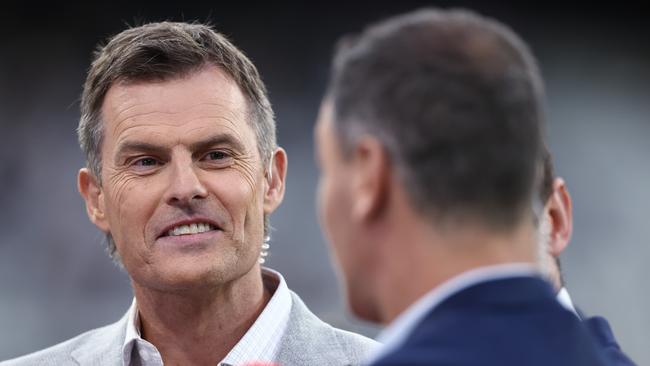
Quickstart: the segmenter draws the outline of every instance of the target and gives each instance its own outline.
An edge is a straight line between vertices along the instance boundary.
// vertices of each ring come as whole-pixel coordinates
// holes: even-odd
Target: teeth
[[[207,223],[194,223],[187,225],[181,225],[174,228],[168,231],[167,236],[174,236],[196,234],[206,232],[214,229],[213,226]]]

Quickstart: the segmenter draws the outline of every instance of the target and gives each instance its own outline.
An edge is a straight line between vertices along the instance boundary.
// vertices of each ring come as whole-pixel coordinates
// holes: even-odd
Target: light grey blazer
[[[363,336],[335,328],[317,318],[306,306],[298,296],[292,292],[292,307],[286,330],[275,360],[280,366],[305,366],[310,365],[347,366],[360,365],[370,351],[377,346],[376,342]],[[122,366],[122,348],[125,337],[127,317],[126,315],[116,323],[89,331],[69,340],[49,348],[11,360],[0,362],[0,366],[25,366],[29,365],[58,366],[76,365],[85,366],[97,365]]]

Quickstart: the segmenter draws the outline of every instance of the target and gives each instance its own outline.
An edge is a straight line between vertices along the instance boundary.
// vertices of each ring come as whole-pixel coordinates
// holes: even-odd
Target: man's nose
[[[179,161],[172,164],[172,168],[170,173],[169,184],[166,194],[166,202],[171,205],[184,206],[191,204],[195,200],[206,198],[208,194],[207,189],[201,180],[191,159],[188,161]]]

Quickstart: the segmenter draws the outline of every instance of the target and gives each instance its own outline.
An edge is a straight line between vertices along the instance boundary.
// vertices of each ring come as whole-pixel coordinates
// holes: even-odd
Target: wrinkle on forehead
[[[219,133],[223,134],[227,132],[241,142],[241,145],[248,150],[248,146],[244,142],[246,137],[244,135],[242,128],[237,128],[238,124],[235,120],[220,116],[206,117],[214,120],[213,124],[207,125],[200,125],[184,130],[184,133],[189,134],[203,130],[208,130],[204,133],[208,135],[212,134],[210,130],[215,127],[219,127],[221,129]],[[177,142],[180,143],[180,137]],[[201,119],[197,118],[196,120]]]
[[[174,128],[186,128],[187,125],[200,120],[210,120],[216,122],[220,122],[221,127],[225,127],[232,131],[236,135],[241,137],[241,128],[243,124],[247,124],[246,118],[247,116],[246,111],[241,108],[233,108],[230,106],[220,105],[216,103],[200,103],[194,106],[190,106],[181,111],[160,111],[160,110],[137,113],[128,113],[119,119],[115,119],[111,130],[112,135],[119,138],[127,131],[135,127],[154,127],[162,125]],[[211,105],[219,108],[218,114],[214,110],[207,111],[195,110],[207,105]],[[137,109],[138,106],[129,106],[129,110]],[[149,105],[152,103],[146,103],[145,105]],[[202,127],[210,127],[208,126],[199,126]]]
[[[106,125],[110,125],[110,132],[115,136],[122,132],[124,124],[136,124],[154,120],[156,124],[181,126],[191,122],[197,118],[216,118],[223,119],[234,125],[238,122],[247,123],[248,113],[248,104],[240,88],[236,83],[217,67],[207,67],[196,72],[180,78],[157,82],[119,82],[110,87],[105,97],[102,112]]]

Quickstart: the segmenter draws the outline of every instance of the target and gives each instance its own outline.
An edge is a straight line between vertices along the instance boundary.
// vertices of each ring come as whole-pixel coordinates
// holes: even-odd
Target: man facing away
[[[259,265],[267,249],[268,217],[282,201],[287,164],[286,152],[276,145],[274,118],[267,93],[255,67],[245,55],[221,35],[204,25],[162,22],[131,28],[117,35],[96,53],[84,86],[78,135],[88,163],[78,174],[78,185],[91,221],[108,236],[109,254],[128,271],[134,293],[134,303],[121,320],[50,348],[1,365],[243,365],[254,361],[273,362],[283,365],[357,365],[376,342],[332,327],[317,319],[288,287],[280,274]]]
[[[373,365],[474,365],[583,366],[606,365],[605,359],[582,323],[555,300],[555,291],[538,270],[538,222],[543,206],[537,195],[542,153],[542,82],[532,57],[523,42],[505,26],[467,11],[422,10],[393,18],[368,28],[360,36],[344,39],[334,59],[329,88],[322,106],[317,127],[318,154],[322,172],[319,193],[321,219],[343,277],[349,304],[354,313],[364,319],[390,325],[382,336],[386,346],[369,361]]]

